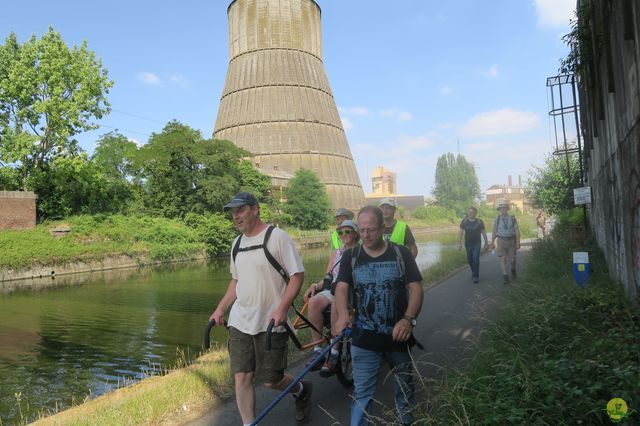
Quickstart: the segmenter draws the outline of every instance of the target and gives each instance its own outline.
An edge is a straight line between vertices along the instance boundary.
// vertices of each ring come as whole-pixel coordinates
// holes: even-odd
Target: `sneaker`
[[[322,377],[327,378],[332,376],[336,373],[338,361],[338,354],[331,354],[326,361],[320,370],[319,375]]]
[[[479,278],[477,277],[473,277],[473,283],[479,283]]]
[[[511,270],[511,277],[514,281],[516,278],[516,270],[517,269],[513,268]]]
[[[305,363],[305,367],[309,367],[308,366],[313,364],[312,368],[308,371],[315,371],[320,370],[320,369],[322,365],[322,359],[317,359],[320,352],[318,352],[314,351],[314,353],[310,359]]]
[[[510,283],[510,280],[509,275],[503,275],[503,284],[505,284],[505,285]]]
[[[311,409],[311,398],[313,387],[310,382],[301,382],[303,385],[303,389],[300,395],[295,398],[295,418],[298,423],[302,423],[307,420]]]

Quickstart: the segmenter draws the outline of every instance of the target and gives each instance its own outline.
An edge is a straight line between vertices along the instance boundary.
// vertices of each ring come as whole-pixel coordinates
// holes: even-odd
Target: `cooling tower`
[[[366,204],[362,188],[322,61],[321,10],[314,0],[235,0],[228,6],[229,36],[229,64],[214,131],[214,138],[228,140],[254,154],[254,162],[257,168],[271,177],[275,188],[285,186],[298,169],[303,168],[314,171],[326,186],[329,197],[334,207],[358,208]]]

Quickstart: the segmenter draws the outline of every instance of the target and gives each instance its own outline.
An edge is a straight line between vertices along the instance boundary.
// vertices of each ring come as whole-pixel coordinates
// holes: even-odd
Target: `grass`
[[[203,410],[214,407],[219,401],[232,395],[233,383],[228,361],[228,354],[225,348],[218,347],[200,357],[194,363],[183,368],[178,368],[162,376],[152,377],[126,387],[122,388],[49,417],[42,418],[33,424],[40,425],[108,425],[155,424],[171,421],[179,417],[182,422],[189,418],[189,413],[199,413]]]
[[[476,346],[472,361],[460,370],[451,372],[442,380],[425,388],[426,400],[421,408],[423,424],[493,425],[498,424],[534,424],[547,425],[590,424],[610,424],[606,411],[607,402],[614,397],[623,398],[631,409],[638,410],[640,395],[640,311],[624,297],[621,286],[608,275],[603,255],[591,240],[581,243],[572,241],[559,226],[554,238],[539,243],[533,247],[529,262],[520,282],[505,296],[495,317],[488,321],[487,329]],[[589,251],[594,272],[586,289],[577,288],[573,281],[571,266],[571,251]],[[629,422],[640,420],[636,412]]]
[[[50,265],[78,261],[100,260],[106,256],[124,254],[134,257],[143,256],[155,260],[168,260],[176,257],[194,254],[205,249],[205,244],[201,241],[196,232],[179,221],[162,218],[94,215],[70,217],[62,221],[44,222],[32,230],[0,232],[0,269],[21,269],[39,265]],[[50,235],[48,231],[61,224],[68,224],[72,230],[66,237],[56,238]]]
[[[441,253],[439,262],[429,267],[422,271],[423,282],[428,288],[459,268],[467,264],[467,257],[465,249],[461,250],[446,250]]]

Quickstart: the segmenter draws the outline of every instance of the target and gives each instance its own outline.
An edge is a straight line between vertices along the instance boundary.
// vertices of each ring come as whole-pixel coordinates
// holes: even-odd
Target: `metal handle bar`
[[[210,320],[205,328],[204,335],[204,348],[206,349],[210,349],[210,333],[212,329],[216,324],[216,321],[212,319],[213,320]],[[227,327],[227,322],[228,321],[224,320],[224,326]]]
[[[295,346],[299,349],[304,349],[298,338],[296,334],[291,328],[288,323],[285,322],[284,326],[288,334],[292,340]],[[275,326],[275,322],[272,318],[268,325],[266,332],[266,348],[269,352],[272,347],[271,338],[272,334],[272,330]]]

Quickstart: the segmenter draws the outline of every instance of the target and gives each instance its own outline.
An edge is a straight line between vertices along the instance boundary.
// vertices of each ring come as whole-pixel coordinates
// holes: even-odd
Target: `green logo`
[[[607,404],[607,413],[609,417],[612,422],[617,423],[623,420],[628,414],[628,407],[626,401],[620,398],[612,398]]]

